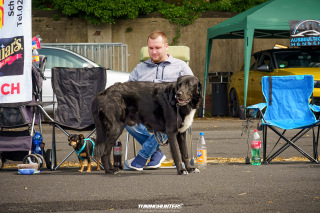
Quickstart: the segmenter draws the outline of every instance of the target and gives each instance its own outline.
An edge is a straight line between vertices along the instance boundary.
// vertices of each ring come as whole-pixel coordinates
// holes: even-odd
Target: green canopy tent
[[[249,69],[251,56],[252,44],[254,38],[290,38],[290,31],[289,20],[311,20],[320,19],[320,14],[319,10],[320,6],[320,0],[271,0],[250,9],[227,20],[210,28],[207,29],[207,40],[205,65],[204,82],[203,117],[205,110],[205,101],[206,89],[212,45],[214,39],[244,39],[244,58],[245,64],[244,99],[244,103],[246,107]]]

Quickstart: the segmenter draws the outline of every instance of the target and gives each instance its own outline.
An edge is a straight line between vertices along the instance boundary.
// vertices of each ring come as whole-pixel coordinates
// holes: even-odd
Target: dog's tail
[[[99,158],[103,155],[106,150],[105,149],[107,138],[107,132],[106,130],[110,128],[110,125],[109,120],[105,114],[102,108],[98,108],[96,112],[93,114],[96,130],[96,145],[94,153],[94,157]]]

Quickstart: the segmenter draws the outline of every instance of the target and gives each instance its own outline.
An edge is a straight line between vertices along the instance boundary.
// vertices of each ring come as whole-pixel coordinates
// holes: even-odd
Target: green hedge
[[[204,0],[183,0],[181,5],[181,0],[180,0],[178,5],[167,3],[166,1],[158,0],[33,0],[32,3],[33,9],[52,9],[60,11],[65,15],[71,17],[78,17],[83,18],[88,22],[97,25],[101,23],[110,23],[115,24],[116,19],[132,19],[136,18],[140,15],[147,15],[155,12],[160,13],[172,23],[177,24],[177,33],[170,45],[177,45],[181,36],[180,32],[181,26],[185,26],[190,24],[202,14],[200,13],[215,11],[242,12],[252,7],[267,1],[268,0],[212,0],[208,1]],[[55,19],[59,19],[56,16]]]
[[[155,12],[159,12],[172,23],[182,26],[190,24],[196,19],[198,18],[201,13],[211,11],[219,11],[242,12],[252,7],[267,1],[268,0],[213,0],[209,1],[201,0],[184,0],[180,6],[178,6],[159,0],[80,0],[33,0],[32,3],[34,9],[53,9],[61,11],[63,15],[74,17],[79,17],[83,18],[90,23],[97,25],[101,23],[115,23],[117,19],[132,19],[136,18],[140,15],[146,15]]]

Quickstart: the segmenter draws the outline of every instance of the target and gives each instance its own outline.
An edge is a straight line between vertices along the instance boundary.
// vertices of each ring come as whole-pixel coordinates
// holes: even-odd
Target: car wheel
[[[238,117],[239,115],[239,102],[237,94],[235,90],[233,89],[232,89],[229,94],[229,103],[228,101],[230,115],[233,117]]]

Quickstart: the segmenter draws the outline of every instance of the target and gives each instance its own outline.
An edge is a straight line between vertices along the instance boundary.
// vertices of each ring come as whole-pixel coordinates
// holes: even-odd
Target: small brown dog
[[[95,139],[91,138],[84,138],[84,137],[81,133],[80,135],[72,134],[74,135],[70,135],[68,139],[69,143],[69,145],[73,147],[74,148],[80,162],[81,168],[81,169],[77,171],[83,172],[84,168],[84,162],[86,159],[88,163],[87,168],[87,172],[91,172],[91,163],[92,157],[94,153],[95,141]],[[97,159],[97,170],[100,171],[99,159]]]

